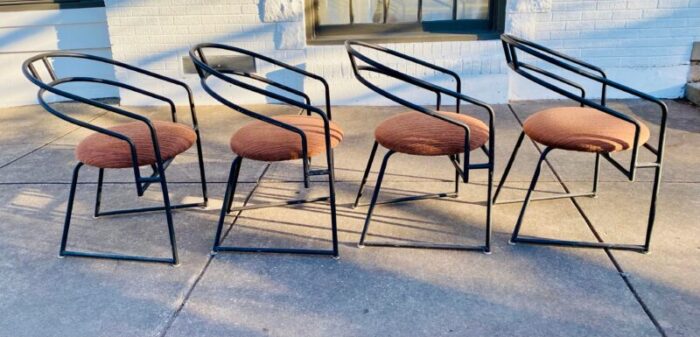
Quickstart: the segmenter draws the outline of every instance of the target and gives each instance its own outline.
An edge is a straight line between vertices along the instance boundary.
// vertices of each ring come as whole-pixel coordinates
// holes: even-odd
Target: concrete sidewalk
[[[232,132],[248,119],[222,107],[200,107],[199,112],[211,201],[211,207],[176,212],[174,216],[181,262],[179,268],[163,265],[57,257],[76,143],[90,132],[62,122],[36,106],[0,110],[0,220],[0,336],[534,336],[697,336],[700,332],[700,181],[700,109],[684,102],[668,101],[670,109],[664,175],[651,254],[506,244],[521,204],[499,205],[494,208],[493,255],[479,253],[356,247],[367,208],[350,209],[372,144],[374,127],[383,119],[402,109],[395,107],[336,107],[332,117],[345,129],[346,139],[336,151],[336,167],[341,258],[246,254],[209,255],[232,154],[227,143]],[[522,234],[595,241],[594,231],[608,242],[642,242],[652,175],[643,173],[634,184],[604,162],[598,199],[567,200],[536,202],[529,208]],[[377,207],[369,239],[420,240],[447,243],[477,243],[482,240],[485,211],[486,175],[476,171],[457,199],[431,200]],[[159,214],[92,219],[97,170],[89,168],[82,172],[69,244],[72,248],[167,256],[169,250],[164,215]],[[325,203],[300,207],[252,210],[228,218],[233,225],[225,242],[252,245],[274,244],[303,247],[329,247],[329,212]],[[238,205],[253,191],[252,203],[326,193],[326,184],[313,183],[309,190],[302,189],[300,162],[273,164],[258,184],[266,164],[247,161],[242,168],[242,185],[235,198]],[[449,161],[398,155],[392,158],[381,197],[452,190],[454,171]],[[549,160],[556,173],[546,166],[538,191],[589,190],[593,171],[593,155],[554,152]],[[533,112],[563,102],[541,101],[496,105],[497,181],[520,131],[519,122]],[[107,172],[103,209],[158,204],[160,190],[154,188],[137,201],[129,170]],[[167,171],[173,202],[198,200],[196,152],[191,151],[179,157]],[[537,146],[526,140],[502,197],[523,197],[539,154]],[[653,108],[638,101],[613,101],[614,106],[642,117],[653,130],[657,126]],[[114,116],[64,103],[60,108],[104,126],[122,122]],[[137,111],[158,119],[168,115],[166,109],[133,107]],[[292,111],[270,105],[256,107],[272,114]],[[378,168],[377,163],[365,195],[369,196]]]

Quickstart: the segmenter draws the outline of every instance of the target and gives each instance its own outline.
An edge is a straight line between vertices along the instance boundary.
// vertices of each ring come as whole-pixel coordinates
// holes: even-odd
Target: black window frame
[[[396,23],[354,23],[334,25],[320,25],[318,10],[318,0],[305,0],[305,19],[307,43],[313,45],[341,44],[348,39],[377,43],[396,42],[462,41],[467,40],[488,40],[499,39],[500,35],[504,32],[506,11],[506,0],[489,0],[489,17],[483,20],[466,19],[462,20],[456,19],[456,8],[453,7],[453,20],[425,21],[419,22],[421,12],[417,14],[416,22]],[[350,11],[350,21],[352,21],[352,11]]]
[[[105,7],[104,0],[0,0],[0,12],[27,11],[45,10],[66,9]]]

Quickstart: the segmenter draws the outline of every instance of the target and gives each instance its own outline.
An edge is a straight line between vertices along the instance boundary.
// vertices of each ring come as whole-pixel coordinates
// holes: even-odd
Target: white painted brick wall
[[[214,103],[201,89],[196,75],[184,75],[180,60],[195,43],[211,41],[231,44],[263,53],[322,75],[329,81],[334,104],[384,104],[389,103],[367,90],[353,78],[347,56],[342,46],[307,46],[304,40],[304,26],[301,0],[106,0],[107,12],[114,58],[188,81],[195,91],[198,103]],[[700,39],[700,0],[508,0],[506,31],[530,39],[604,67],[611,78],[662,97],[681,97],[687,76],[691,43]],[[461,74],[465,93],[493,103],[516,99],[552,98],[551,94],[509,73],[504,63],[500,41],[467,41],[387,44],[387,46],[423,59],[446,66]],[[258,70],[282,81],[309,90],[317,103],[323,92],[313,82],[301,80],[259,63]],[[422,103],[432,103],[433,97],[425,92],[410,90],[404,86],[394,86],[395,90]],[[231,95],[240,103],[263,103],[263,98],[233,90]],[[123,104],[144,104],[143,98],[122,92]],[[429,72],[422,72],[421,76],[453,85]],[[403,70],[416,72],[420,70],[397,64]],[[121,79],[131,80],[126,74],[117,73]],[[611,97],[619,97],[620,93],[611,92]]]

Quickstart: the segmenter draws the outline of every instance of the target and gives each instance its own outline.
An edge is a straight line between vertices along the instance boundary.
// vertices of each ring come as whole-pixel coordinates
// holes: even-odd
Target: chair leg
[[[592,193],[592,197],[597,197],[598,184],[599,180],[600,166],[600,153],[596,153],[595,162],[594,174],[593,181]]]
[[[553,149],[547,146],[542,153],[537,164],[534,174],[527,192],[518,218],[513,232],[509,243],[514,243],[517,241],[519,232],[522,224],[527,207],[529,204],[532,193],[534,190],[538,181],[541,172],[542,164],[546,158],[547,154]]]
[[[455,198],[458,197],[459,192],[460,178],[461,176],[459,170],[458,171],[455,167],[455,183],[454,190]],[[457,154],[453,156],[454,160],[456,163],[460,163],[460,158],[459,154]]]
[[[364,225],[358,245],[358,247],[363,247],[366,235],[371,219],[374,207],[375,207],[378,197],[383,179],[385,173],[389,158],[395,153],[393,150],[389,150],[384,157],[379,173],[376,184],[369,207],[368,211]]]
[[[68,237],[71,218],[72,217],[73,205],[76,192],[76,188],[80,169],[84,164],[80,161],[75,167],[73,173],[71,185],[69,195],[67,207],[66,214],[60,247],[59,256],[65,256],[66,248]]]
[[[169,196],[168,188],[165,175],[165,171],[163,163],[158,163],[158,167],[161,186],[163,197],[164,207],[168,228],[168,232],[171,246],[172,258],[173,260],[172,265],[179,265],[179,260],[178,256],[176,240],[171,207]]]
[[[650,204],[650,208],[648,217],[648,221],[643,252],[648,253],[650,249],[650,245],[651,241],[653,228],[655,220],[656,212],[657,200],[660,188],[662,167],[660,163],[655,169],[655,178],[653,183],[652,194]]]
[[[236,157],[232,163],[229,175],[227,182],[227,186],[221,210],[213,247],[212,252],[217,252],[220,242],[224,223],[226,216],[230,211],[235,195],[235,191],[242,160],[242,157]]]
[[[360,185],[358,191],[353,207],[354,209],[358,206],[360,199],[363,193],[363,190],[370,172],[373,162],[378,146],[378,142],[375,141],[371,151],[365,171]]]
[[[102,196],[102,191],[104,176],[104,170],[105,169],[101,168],[99,169],[97,187],[96,191],[96,195],[94,211],[94,218],[95,218],[99,217],[100,213],[101,200]]]
[[[234,184],[230,192],[231,196],[228,196],[228,203],[224,203],[223,205],[226,205],[226,215],[231,213],[232,206],[235,199],[235,191],[242,164],[243,157],[237,157],[232,164],[234,165],[236,160],[238,160],[238,164],[235,167],[235,172],[230,172],[228,184]],[[233,181],[229,180],[233,178]],[[227,196],[225,194],[225,199]],[[232,166],[232,170],[234,167]]]
[[[488,170],[488,176],[487,197],[486,218],[485,241],[484,253],[489,254],[491,253],[491,246],[492,224],[492,209],[493,203],[492,192],[493,186],[494,164],[494,160],[493,155],[490,155],[490,166]],[[491,145],[491,151],[493,151],[493,147]]]
[[[334,154],[332,149],[327,149],[328,177],[329,190],[330,202],[331,220],[332,242],[332,249],[334,258],[339,258],[337,223],[336,200],[335,190],[334,163]]]
[[[497,199],[504,184],[508,176],[518,152],[519,149],[524,139],[526,133],[521,132],[519,137],[516,143],[505,169],[494,195],[493,196],[493,203],[496,203]]]
[[[197,130],[197,137],[196,142],[198,161],[199,168],[203,202],[202,208],[206,208],[208,204],[208,195],[206,177],[204,163],[201,139],[199,136],[199,132]]]

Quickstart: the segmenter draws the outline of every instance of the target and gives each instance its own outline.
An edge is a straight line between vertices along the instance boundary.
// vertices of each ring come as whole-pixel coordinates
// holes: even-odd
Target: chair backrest
[[[635,125],[636,131],[629,168],[626,168],[607,154],[602,155],[631,180],[634,179],[636,168],[647,166],[637,163],[638,151],[641,145],[657,156],[656,163],[661,163],[665,139],[668,108],[664,102],[650,95],[608,79],[603,69],[594,65],[527,40],[508,34],[503,34],[501,38],[506,60],[510,68],[516,73],[535,83],[575,101],[584,106],[590,107]],[[660,109],[659,133],[658,144],[654,147],[647,143],[639,145],[639,139],[641,128],[639,121],[607,105],[606,98],[608,88],[612,88],[657,105]],[[547,69],[523,61],[523,58],[519,56],[519,52],[523,53],[553,68],[591,80],[601,85],[601,98],[599,102],[587,98],[583,85]],[[578,95],[556,84],[563,84],[579,91]]]
[[[464,148],[468,150],[470,141],[470,129],[467,124],[449,117],[444,114],[439,114],[432,110],[400,97],[376,85],[362,75],[363,71],[381,74],[434,93],[436,97],[436,108],[440,109],[442,95],[454,98],[456,102],[456,113],[460,114],[461,102],[468,102],[484,109],[488,115],[489,137],[489,146],[486,152],[492,162],[494,152],[495,130],[494,126],[495,114],[493,110],[489,105],[474,98],[461,94],[461,80],[458,74],[450,70],[381,46],[358,41],[349,40],[344,43],[350,59],[355,77],[368,88],[393,101],[406,107],[460,127],[465,131],[465,142]],[[357,47],[363,48],[392,56],[429,69],[433,70],[451,77],[455,80],[456,90],[452,90],[429,82],[399,71],[383,64],[378,60],[369,56],[365,53],[359,51]],[[470,157],[470,151],[464,151],[463,167],[460,171],[464,181],[468,180]]]
[[[322,77],[299,68],[252,51],[237,47],[218,43],[201,43],[190,49],[189,54],[200,78],[202,86],[210,95],[223,104],[252,117],[265,121],[269,121],[264,116],[249,109],[245,108],[220,94],[207,82],[212,76],[235,86],[306,110],[308,114],[314,113],[326,115],[331,118],[330,90],[327,81]],[[260,60],[290,71],[299,75],[319,81],[324,86],[325,94],[325,112],[312,106],[310,97],[304,92],[255,73],[232,69],[218,69],[209,62],[206,55],[210,51],[218,53],[239,54],[251,57],[256,61]],[[302,101],[244,82],[241,78],[247,78],[282,90],[303,99]]]
[[[234,110],[256,119],[298,134],[301,138],[304,181],[308,186],[309,172],[308,151],[308,143],[306,135],[300,128],[254,111],[225,97],[210,85],[209,81],[212,77],[229,84],[302,109],[306,111],[308,115],[315,114],[323,118],[326,147],[330,149],[331,139],[330,123],[331,115],[330,90],[327,81],[322,77],[299,68],[257,53],[238,47],[215,43],[201,43],[190,49],[189,54],[200,78],[200,82],[205,91],[219,102]],[[246,55],[280,67],[305,77],[318,81],[325,87],[325,111],[312,105],[310,97],[305,93],[255,73],[228,69],[218,69],[207,62],[206,51],[215,51],[219,53],[232,53]],[[272,86],[302,98],[303,101],[297,100],[243,81],[241,77],[246,78]]]
[[[388,66],[376,58],[372,58],[366,53],[361,51],[361,49],[378,52],[378,56],[382,54],[402,60],[428,69],[446,75],[455,81],[455,88],[453,92],[457,93],[461,93],[461,80],[458,74],[450,70],[382,46],[359,41],[348,40],[344,43],[349,56],[355,77],[364,85],[375,92],[397,103],[415,110],[421,111],[417,104],[410,102],[387,91],[374,84],[363,75],[364,71],[382,74],[434,93],[436,97],[436,109],[440,109],[443,91],[452,91],[449,89],[426,81]],[[452,96],[456,99],[456,107],[458,113],[459,111],[461,98]]]
[[[188,96],[193,126],[198,138],[199,134],[194,102],[191,89],[183,82],[143,69],[125,63],[94,55],[71,52],[58,51],[38,54],[28,59],[22,64],[22,72],[29,81],[39,87],[37,98],[40,105],[50,113],[68,122],[127,142],[131,149],[131,154],[138,195],[142,195],[145,189],[150,183],[145,179],[141,177],[137,159],[136,146],[130,138],[122,134],[76,118],[55,108],[48,103],[45,97],[47,92],[78,102],[145,123],[149,128],[155,155],[159,163],[163,163],[155,129],[149,118],[134,112],[129,111],[125,108],[107,104],[103,102],[61,89],[61,85],[69,83],[91,83],[112,86],[138,93],[167,103],[171,109],[171,115],[173,122],[177,121],[175,104],[171,99],[144,89],[128,84],[108,79],[84,76],[58,77],[52,64],[52,60],[65,58],[103,63],[131,71],[181,87],[186,91]],[[39,72],[37,66],[38,61],[42,64],[49,78],[44,80]]]

